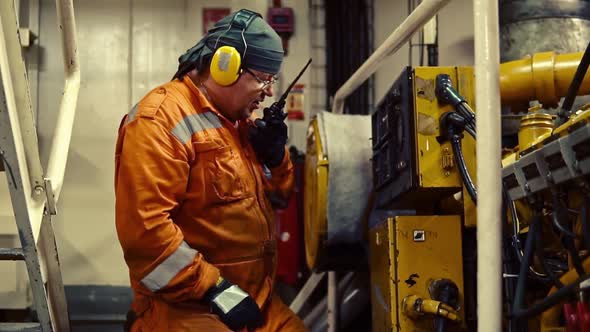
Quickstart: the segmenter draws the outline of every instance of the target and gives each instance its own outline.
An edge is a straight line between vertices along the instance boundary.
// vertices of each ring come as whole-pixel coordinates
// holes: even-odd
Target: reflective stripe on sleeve
[[[265,177],[267,180],[271,180],[272,178],[272,173],[270,169],[265,165],[263,163],[263,173]]]
[[[191,248],[187,243],[183,241],[176,251],[162,262],[152,271],[141,280],[144,285],[153,292],[156,292],[166,286],[170,281],[175,276],[183,269],[193,261],[197,253],[197,251]]]
[[[249,295],[241,289],[235,285],[231,286],[222,292],[216,297],[213,300],[223,312],[225,315],[245,298]]]
[[[221,123],[219,117],[214,113],[209,111],[204,113],[192,114],[187,116],[182,119],[172,130],[172,134],[180,141],[184,144],[188,142],[193,134],[206,130],[206,129],[219,128],[221,127]]]

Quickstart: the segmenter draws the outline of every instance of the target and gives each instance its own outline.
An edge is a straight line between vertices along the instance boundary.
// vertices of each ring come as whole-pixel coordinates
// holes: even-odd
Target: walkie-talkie
[[[275,102],[269,107],[264,108],[263,113],[262,119],[256,119],[254,123],[258,128],[262,128],[266,127],[267,123],[272,123],[283,122],[287,115],[283,110],[285,105],[286,99],[289,93],[298,80],[302,75],[308,67],[312,61],[311,57],[305,66],[298,75],[292,82],[287,89],[283,94],[278,101]]]

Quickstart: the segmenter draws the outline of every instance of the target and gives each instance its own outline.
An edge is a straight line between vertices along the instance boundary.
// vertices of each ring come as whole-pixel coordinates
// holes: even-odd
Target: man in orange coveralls
[[[179,68],[172,81],[153,89],[124,117],[119,130],[115,159],[116,223],[119,238],[129,270],[134,297],[126,328],[131,331],[307,331],[301,321],[273,292],[276,261],[273,213],[268,197],[269,192],[287,197],[293,186],[293,170],[289,156],[286,152],[287,128],[283,122],[253,129],[254,125],[249,118],[266,96],[273,96],[273,84],[283,59],[281,39],[259,14],[246,10],[241,10],[219,21],[200,42],[179,58]]]

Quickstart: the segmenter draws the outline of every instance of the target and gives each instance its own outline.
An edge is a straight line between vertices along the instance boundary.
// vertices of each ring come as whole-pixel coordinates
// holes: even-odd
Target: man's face
[[[220,87],[216,105],[221,113],[231,121],[235,121],[248,119],[255,110],[259,109],[266,96],[273,96],[273,85],[274,79],[273,75],[250,69],[244,69],[237,81],[233,85],[225,87]]]

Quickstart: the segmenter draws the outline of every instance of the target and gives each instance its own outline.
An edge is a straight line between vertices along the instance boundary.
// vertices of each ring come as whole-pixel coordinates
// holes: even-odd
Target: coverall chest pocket
[[[214,141],[210,142],[192,143],[195,149],[197,161],[194,166],[201,177],[193,180],[201,180],[206,192],[205,194],[209,200],[218,201],[231,201],[240,199],[247,196],[247,192],[242,177],[241,179],[242,171],[239,166],[239,162],[238,157],[231,147]]]

